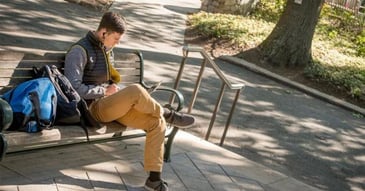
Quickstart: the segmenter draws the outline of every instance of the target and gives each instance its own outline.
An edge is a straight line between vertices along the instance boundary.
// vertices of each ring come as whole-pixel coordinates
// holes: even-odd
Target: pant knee
[[[128,87],[130,92],[133,92],[133,94],[140,94],[145,92],[146,90],[139,84],[133,84]]]
[[[154,131],[162,133],[165,133],[166,128],[166,124],[164,120],[161,118],[154,118],[157,119],[149,122],[151,122],[150,129],[147,130],[150,131]]]

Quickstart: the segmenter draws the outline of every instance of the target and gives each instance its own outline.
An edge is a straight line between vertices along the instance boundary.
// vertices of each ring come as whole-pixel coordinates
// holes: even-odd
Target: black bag
[[[77,92],[72,86],[69,80],[59,71],[57,67],[53,65],[51,66],[46,65],[39,69],[33,66],[33,70],[35,77],[47,77],[51,80],[55,87],[57,94],[57,108],[56,119],[55,123],[58,124],[65,125],[80,124],[84,130],[88,139],[89,139],[88,135],[87,126],[92,127],[100,127],[100,125],[91,115],[88,109],[86,102],[81,98]]]
[[[13,121],[13,112],[11,107],[8,102],[0,98],[0,134],[3,130],[7,130],[9,128]]]

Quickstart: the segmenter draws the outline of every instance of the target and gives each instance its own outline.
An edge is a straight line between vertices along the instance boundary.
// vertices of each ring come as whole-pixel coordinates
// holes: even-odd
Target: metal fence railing
[[[231,81],[227,77],[210,57],[204,50],[204,49],[200,47],[188,46],[188,45],[183,47],[183,57],[177,77],[175,82],[174,89],[178,89],[179,85],[184,69],[189,52],[195,52],[199,53],[202,57],[202,61],[200,67],[200,71],[195,86],[192,99],[188,109],[188,114],[192,111],[200,86],[202,79],[203,73],[206,67],[206,66],[210,66],[214,71],[216,75],[220,80],[222,82],[220,91],[210,122],[205,138],[207,140],[209,139],[216,117],[221,104],[224,93],[227,88],[236,92],[229,114],[227,118],[226,125],[223,132],[219,146],[222,146],[224,142],[227,132],[229,128],[230,124],[237,101],[238,101],[241,90],[244,89],[245,85],[241,83]],[[174,99],[172,96],[172,100]]]
[[[336,7],[337,7],[356,13],[354,14],[362,13],[365,11],[365,7],[363,5],[365,4],[365,0],[325,0],[325,2],[331,6]]]

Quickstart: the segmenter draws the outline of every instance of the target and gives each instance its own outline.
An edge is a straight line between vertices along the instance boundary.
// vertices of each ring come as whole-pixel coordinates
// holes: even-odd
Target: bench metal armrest
[[[170,102],[171,108],[172,106],[175,111],[181,111],[184,105],[184,97],[180,91],[170,88],[166,87],[160,87],[156,89],[155,92],[158,91],[164,91],[170,93],[171,93],[171,97],[173,95],[175,95],[175,97],[177,101],[177,105],[175,108],[172,102],[171,104]],[[153,92],[152,93],[153,95]]]

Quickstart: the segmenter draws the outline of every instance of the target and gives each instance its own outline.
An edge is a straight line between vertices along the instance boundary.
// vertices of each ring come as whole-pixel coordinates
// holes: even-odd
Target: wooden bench
[[[0,131],[0,160],[7,154],[33,151],[47,148],[70,145],[79,144],[97,143],[115,140],[120,140],[145,136],[146,132],[123,126],[115,122],[103,124],[101,128],[89,128],[89,142],[86,138],[85,133],[80,126],[56,126],[49,130],[44,130],[38,133],[30,133],[9,131],[3,130],[3,132]],[[43,55],[27,54],[16,52],[0,51],[0,94],[2,94],[24,81],[32,79],[32,67],[35,66],[39,68],[44,65],[55,65],[62,70],[62,63],[64,59],[64,53],[47,53]],[[121,75],[123,85],[138,83],[147,89],[151,87],[146,84],[144,80],[144,67],[143,58],[141,52],[137,51],[133,52],[115,52],[115,67]],[[175,96],[179,99],[173,103],[168,103],[169,99],[156,98],[162,105],[166,104],[170,104],[175,110],[180,111],[182,108],[184,100],[182,94],[174,89],[160,87],[152,94],[155,98],[157,94],[159,97],[163,92],[165,97]],[[169,126],[166,135],[164,161],[170,161],[170,153],[174,137],[179,128]],[[0,130],[5,128],[1,127]]]

